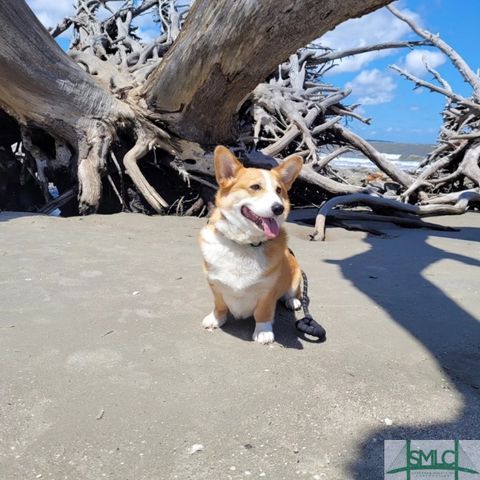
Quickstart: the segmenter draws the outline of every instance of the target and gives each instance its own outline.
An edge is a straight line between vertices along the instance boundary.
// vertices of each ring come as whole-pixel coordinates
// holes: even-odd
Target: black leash
[[[326,340],[326,332],[324,328],[314,320],[309,311],[309,307],[310,299],[308,295],[308,280],[306,275],[303,269],[301,272],[303,283],[302,295],[300,300],[304,314],[304,318],[296,321],[295,324],[296,328],[303,333],[308,335],[313,336],[318,338],[319,342],[322,342]],[[295,256],[294,252],[289,248],[288,249],[289,251],[294,258]]]
[[[295,324],[297,329],[303,333],[315,337],[317,337],[320,342],[326,341],[326,331],[319,323],[314,320],[309,311],[309,306],[310,300],[308,294],[308,280],[306,275],[303,270],[301,271],[303,282],[303,286],[301,299],[301,303],[304,314],[303,318],[296,321]]]

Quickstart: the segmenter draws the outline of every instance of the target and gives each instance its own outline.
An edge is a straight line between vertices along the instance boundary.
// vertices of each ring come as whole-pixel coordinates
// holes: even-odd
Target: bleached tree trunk
[[[178,136],[201,143],[211,144],[231,140],[235,134],[235,116],[245,97],[295,51],[311,42],[347,19],[360,16],[388,4],[391,0],[247,0],[233,2],[229,0],[195,0],[185,24],[172,48],[144,85],[143,94],[149,107],[160,115]]]
[[[0,107],[16,119],[26,128],[41,128],[57,142],[68,142],[71,149],[70,158],[61,159],[56,156],[49,159],[52,163],[64,161],[68,167],[76,157],[81,203],[86,211],[98,204],[101,192],[100,173],[106,160],[106,156],[115,131],[120,124],[127,125],[133,122],[135,115],[130,107],[116,99],[64,53],[34,15],[23,0],[7,0],[0,2]],[[44,163],[49,161],[39,159],[38,152],[31,151],[32,155]]]
[[[348,18],[361,15],[387,4],[391,0],[309,0],[301,1],[283,0],[245,1],[241,2],[197,0],[173,46],[148,79],[142,90],[146,103],[134,88],[128,96],[121,93],[132,72],[138,74],[135,78],[143,78],[135,69],[128,69],[136,59],[146,59],[153,46],[142,47],[129,33],[132,16],[138,11],[157,2],[144,2],[137,8],[117,12],[112,19],[124,33],[119,40],[121,64],[117,65],[104,61],[105,51],[97,35],[84,50],[71,52],[73,56],[88,69],[88,74],[62,51],[26,5],[25,0],[5,0],[0,3],[0,107],[22,124],[23,146],[35,160],[38,180],[44,193],[48,197],[48,180],[46,172],[60,165],[77,174],[80,212],[88,212],[97,210],[102,194],[102,177],[110,154],[112,142],[118,141],[120,131],[130,139],[129,151],[124,156],[122,165],[136,187],[155,211],[162,212],[168,205],[144,177],[138,165],[140,159],[157,146],[180,159],[185,158],[185,151],[202,151],[183,140],[194,140],[204,145],[231,138],[235,130],[236,113],[246,95],[295,50]],[[32,130],[40,128],[55,146],[55,153],[32,142]],[[93,21],[87,13],[99,3],[79,1],[78,23]],[[179,17],[174,15],[175,29],[170,28],[167,43],[177,38]],[[169,135],[155,123],[160,119],[177,138],[172,142]],[[163,0],[157,4],[172,4]]]
[[[26,123],[30,122],[73,143],[79,138],[79,130],[83,134],[92,120],[103,119],[107,121],[118,118],[133,119],[133,113],[126,105],[118,101],[95,82],[94,78],[83,70],[65,54],[23,1],[8,0],[0,2],[1,41],[0,46],[0,105],[7,112]]]
[[[76,12],[51,32],[56,35],[73,25],[74,41],[68,55],[60,49],[22,0],[5,0],[0,2],[0,207],[10,191],[21,188],[25,174],[37,206],[48,212],[78,196],[77,205],[82,213],[97,211],[106,189],[120,208],[164,213],[181,204],[186,193],[192,207],[180,209],[189,213],[206,207],[214,189],[211,156],[212,144],[227,141],[238,148],[249,163],[261,166],[274,163],[294,152],[306,158],[300,179],[317,201],[336,195],[355,195],[329,204],[343,204],[375,197],[376,208],[382,203],[377,194],[388,192],[380,186],[352,185],[328,165],[333,158],[350,148],[361,152],[398,185],[402,200],[428,202],[428,197],[444,185],[463,188],[464,179],[478,187],[480,180],[479,156],[478,77],[452,48],[430,33],[419,28],[402,13],[392,8],[392,13],[409,24],[421,40],[370,45],[336,52],[317,45],[304,46],[345,20],[362,15],[387,4],[390,0],[242,0],[196,0],[188,13],[173,0],[127,0],[112,9],[109,0],[75,0]],[[398,71],[417,84],[447,96],[441,144],[428,158],[435,162],[416,177],[401,171],[371,145],[339,124],[342,119],[351,118],[369,124],[369,120],[344,103],[351,91],[323,83],[322,75],[335,61],[358,53],[393,48],[412,48],[419,45],[437,46],[448,56],[474,90],[470,99],[456,94],[439,74],[426,65],[440,86]],[[135,35],[134,19],[149,10],[158,12],[159,38],[144,44]],[[478,193],[467,192],[458,199],[449,200],[448,212],[459,213],[478,201]],[[336,145],[336,151],[319,159],[319,146]],[[53,202],[50,197],[49,186],[53,180],[62,194]],[[107,19],[97,14],[103,4],[112,13]],[[409,212],[416,216],[427,209],[423,207]],[[385,210],[392,210],[390,200],[386,198]]]

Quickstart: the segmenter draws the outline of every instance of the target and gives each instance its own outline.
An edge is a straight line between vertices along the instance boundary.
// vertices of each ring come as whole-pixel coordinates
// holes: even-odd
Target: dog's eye
[[[277,187],[276,189],[276,193],[279,194],[280,194],[282,190],[281,187]]]
[[[261,189],[261,186],[258,184],[254,184],[250,186],[250,190],[251,189],[255,191],[257,191]]]

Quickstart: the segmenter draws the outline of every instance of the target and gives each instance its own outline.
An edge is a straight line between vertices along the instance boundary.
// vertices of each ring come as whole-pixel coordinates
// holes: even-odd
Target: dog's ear
[[[291,155],[285,159],[282,163],[273,169],[275,171],[279,174],[282,181],[285,185],[288,191],[290,189],[293,183],[299,174],[302,168],[303,164],[303,160],[301,156],[297,155]]]
[[[220,145],[215,148],[214,153],[214,163],[216,179],[218,184],[222,181],[231,178],[235,177],[239,169],[241,169],[243,166],[229,149],[225,147]]]

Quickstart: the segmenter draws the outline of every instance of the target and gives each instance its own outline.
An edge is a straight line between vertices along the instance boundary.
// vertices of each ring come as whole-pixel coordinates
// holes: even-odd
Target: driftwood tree
[[[437,146],[420,165],[415,174],[398,177],[394,171],[389,170],[388,164],[382,165],[376,162],[376,154],[367,142],[357,143],[358,149],[374,162],[384,172],[392,179],[396,180],[402,187],[395,198],[380,198],[377,192],[366,192],[352,193],[332,198],[324,203],[319,210],[315,223],[314,239],[324,239],[326,222],[328,217],[338,222],[374,220],[380,222],[391,222],[410,227],[443,228],[420,220],[418,217],[438,215],[454,215],[464,213],[471,205],[480,205],[480,78],[454,49],[437,35],[419,27],[414,20],[391,5],[387,7],[393,15],[408,24],[421,40],[411,43],[417,45],[423,41],[425,45],[435,47],[445,54],[471,88],[471,96],[467,98],[454,92],[448,82],[424,60],[425,67],[437,84],[426,81],[395,65],[390,66],[393,70],[414,83],[416,88],[422,87],[445,96],[447,101],[443,111],[443,124],[440,130]],[[333,210],[339,206],[347,207],[351,205],[366,205],[372,210],[373,214],[363,211],[349,211]],[[370,230],[373,233],[382,233]]]
[[[470,206],[480,205],[480,76],[474,72],[457,51],[436,35],[422,28],[412,19],[391,5],[386,6],[392,14],[409,25],[412,30],[429,45],[438,48],[453,64],[471,90],[470,96],[466,97],[454,92],[449,83],[424,60],[425,67],[436,83],[423,80],[396,65],[390,66],[393,70],[414,83],[415,88],[423,88],[445,96],[446,102],[442,115],[443,123],[439,133],[437,145],[421,164],[415,174],[405,183],[401,179],[397,179],[404,188],[397,198],[405,203],[364,193],[352,194],[330,199],[320,208],[316,219],[314,237],[324,240],[326,220],[329,215],[339,220],[363,220],[392,221],[401,225],[438,228],[419,220],[414,216],[452,215],[464,213]],[[377,214],[369,215],[364,212],[344,212],[332,210],[338,206],[353,205],[367,205]],[[391,178],[395,178],[392,174],[383,169]]]
[[[395,65],[390,67],[415,84],[415,88],[422,87],[445,96],[446,102],[443,112],[443,125],[439,131],[438,146],[428,156],[420,166],[422,170],[412,185],[402,193],[402,197],[407,199],[417,193],[427,203],[433,204],[438,203],[439,199],[435,198],[428,199],[424,192],[441,192],[457,190],[456,194],[443,197],[440,203],[450,203],[458,199],[479,198],[471,193],[477,193],[480,185],[480,78],[454,49],[438,36],[416,25],[414,21],[390,5],[389,10],[396,16],[408,24],[413,31],[443,52],[457,69],[471,90],[471,95],[467,98],[454,92],[448,82],[425,61],[425,67],[432,75],[437,84],[425,81],[416,77],[407,71]],[[461,191],[466,182],[474,189]]]
[[[310,43],[348,18],[360,16],[387,4],[391,0],[310,0],[298,1],[276,0],[235,2],[196,0],[190,8],[173,0],[127,0],[116,10],[108,0],[77,0],[74,14],[48,33],[22,0],[6,0],[0,3],[0,125],[0,208],[13,207],[47,212],[59,206],[64,214],[128,210],[164,213],[174,210],[187,214],[201,213],[215,188],[210,153],[216,143],[228,143],[248,162],[255,165],[272,164],[296,151],[305,157],[301,190],[310,202],[343,195],[327,204],[319,217],[337,214],[332,205],[366,203],[382,213],[401,215],[404,223],[419,223],[412,215],[424,215],[425,208],[382,198],[383,191],[349,184],[328,166],[331,160],[351,148],[361,152],[399,186],[400,201],[428,201],[428,195],[439,191],[429,176],[412,176],[392,165],[378,151],[343,125],[346,118],[369,123],[344,101],[350,92],[324,83],[321,75],[339,59],[371,50],[432,45],[439,47],[439,39],[424,31],[417,42],[401,42],[369,46],[347,51],[334,51]],[[451,92],[445,114],[451,123],[456,117],[456,135],[470,135],[478,123],[478,97],[461,100]],[[472,169],[473,159],[465,166],[458,141],[473,140],[470,156],[474,155],[477,137],[455,139],[450,136],[448,149],[434,151],[428,160],[436,164],[438,155],[448,154],[453,160],[441,168],[461,167],[459,178]],[[151,13],[159,24],[159,37],[150,42],[143,42],[136,33],[135,18]],[[451,201],[457,205],[430,206],[426,214],[463,212],[476,195],[476,190]],[[71,26],[74,38],[67,54],[60,49],[53,39]],[[338,146],[327,157],[319,157],[318,147],[322,145]],[[56,186],[61,196],[52,200],[49,189],[51,183]],[[100,9],[107,9],[108,15],[99,15]]]

